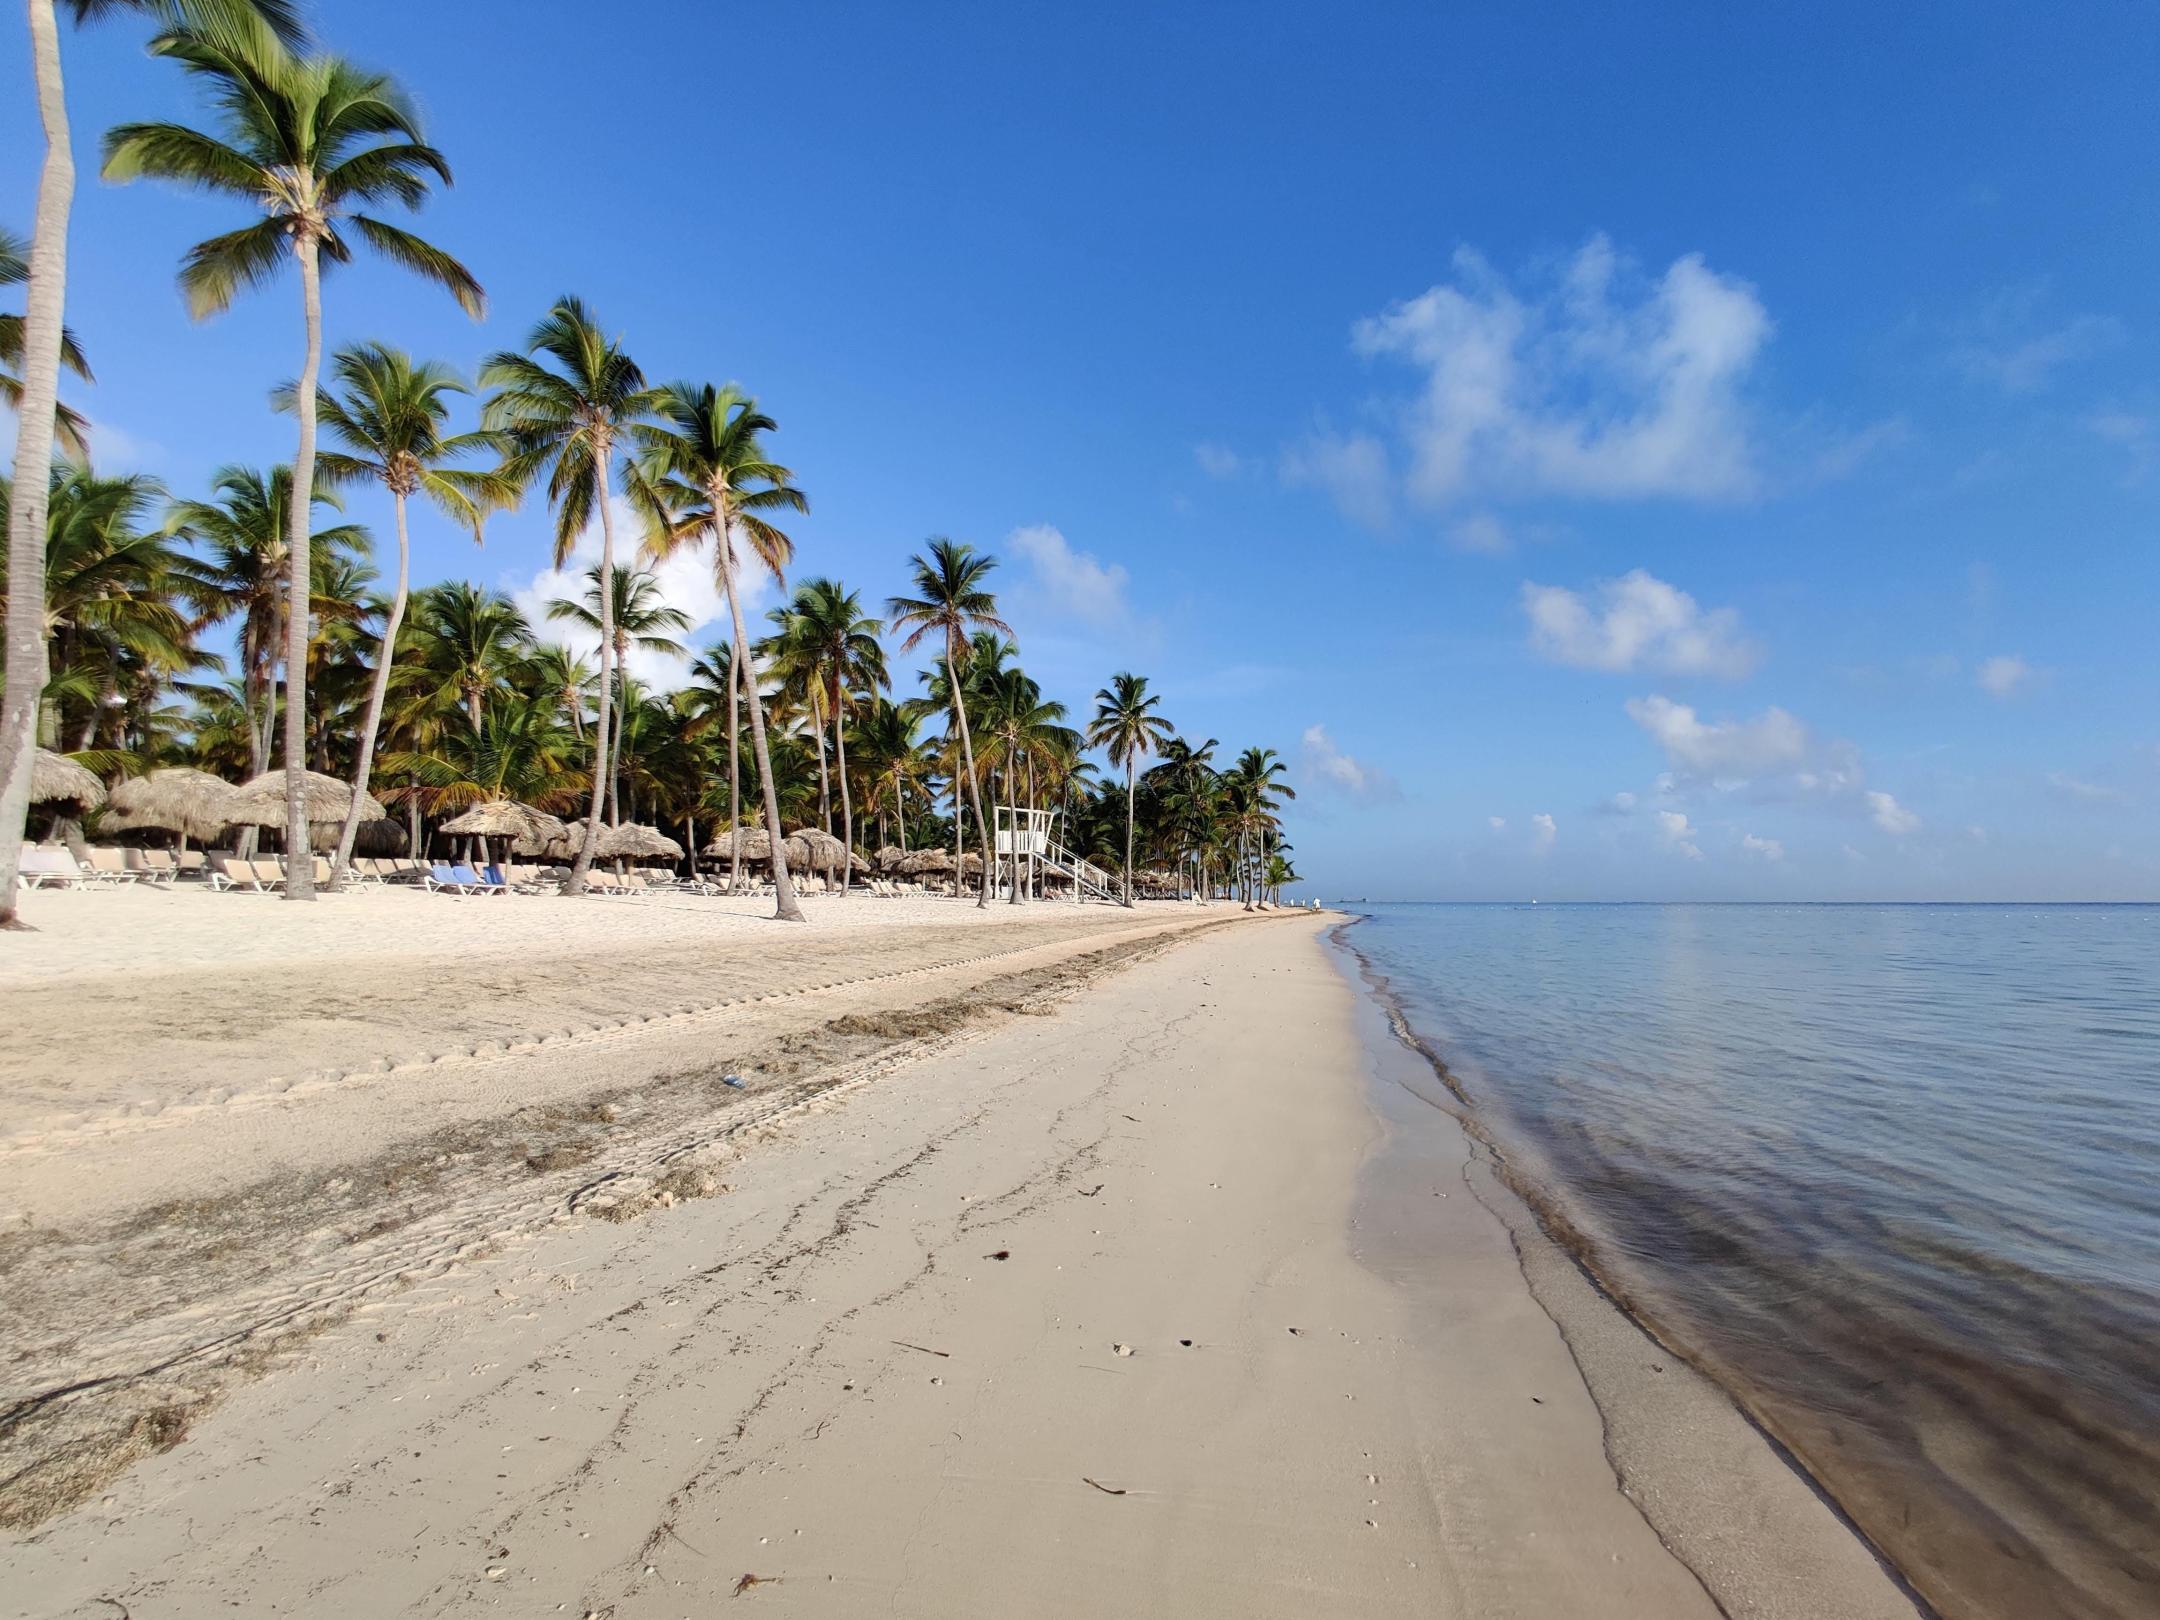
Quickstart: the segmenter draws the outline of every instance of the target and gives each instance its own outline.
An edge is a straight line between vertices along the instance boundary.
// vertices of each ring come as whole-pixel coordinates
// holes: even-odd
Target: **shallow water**
[[[1520,1178],[1619,1296],[1736,1393],[1944,1615],[2018,1619],[2160,1615],[2160,907],[1376,905],[1347,935]]]

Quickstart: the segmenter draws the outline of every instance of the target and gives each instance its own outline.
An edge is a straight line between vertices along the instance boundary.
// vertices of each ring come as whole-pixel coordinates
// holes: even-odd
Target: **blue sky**
[[[489,286],[484,326],[390,271],[362,264],[326,286],[330,342],[380,337],[469,368],[567,290],[587,297],[655,377],[737,379],[760,395],[815,506],[796,528],[799,574],[830,573],[882,600],[923,536],[944,531],[995,551],[1027,665],[1075,709],[1117,667],[1148,673],[1183,729],[1282,751],[1301,791],[1291,833],[1320,893],[1447,898],[2160,898],[2160,692],[2151,625],[2160,577],[2160,159],[2148,84],[2160,20],[2134,6],[1493,8],[792,8],[755,19],[696,4],[638,6],[635,29],[573,4],[346,3],[316,6],[324,42],[409,84],[459,179],[419,222]],[[298,290],[288,282],[191,325],[171,281],[186,245],[241,222],[222,202],[84,177],[69,311],[101,378],[70,396],[100,425],[100,458],[194,490],[217,463],[288,458],[291,430],[264,395],[298,366]],[[124,20],[65,40],[78,145],[123,117],[193,114],[188,88]],[[417,571],[546,595],[546,517],[536,507],[495,521],[481,553],[429,516],[416,521]],[[36,132],[21,94],[0,104],[0,218],[28,224]],[[0,29],[0,83],[28,84],[21,31]]]

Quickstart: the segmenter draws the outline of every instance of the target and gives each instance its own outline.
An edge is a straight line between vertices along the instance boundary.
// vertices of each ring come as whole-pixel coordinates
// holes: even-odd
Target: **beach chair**
[[[184,878],[192,877],[201,880],[206,880],[209,873],[209,865],[204,851],[198,850],[184,850],[177,853],[175,861],[178,876]]]
[[[426,888],[431,892],[447,892],[459,897],[499,894],[505,895],[509,892],[506,886],[483,878],[466,864],[435,864],[424,879]]]
[[[104,846],[91,846],[88,874],[94,882],[111,885],[128,885],[134,883],[140,874],[127,864],[127,852],[116,847]]]
[[[90,880],[65,848],[27,844],[23,847],[17,875],[24,886],[32,888],[48,887],[63,888],[85,886]]]
[[[180,869],[171,852],[151,849],[128,851],[139,880],[151,886],[171,887],[176,883]]]
[[[281,864],[275,861],[258,859],[242,862],[238,861],[228,862],[228,871],[244,866],[256,892],[269,893],[281,890],[285,884],[285,873]]]
[[[612,873],[595,868],[586,873],[586,892],[594,896],[608,898],[619,898],[628,893],[627,886]]]

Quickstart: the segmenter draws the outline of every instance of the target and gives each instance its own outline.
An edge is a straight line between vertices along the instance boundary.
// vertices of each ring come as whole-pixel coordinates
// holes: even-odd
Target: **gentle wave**
[[[1732,1390],[1944,1614],[1997,1620],[2160,1614],[2160,1072],[2160,909],[2143,907],[1376,906],[1346,937],[1542,1214],[1630,1309]]]

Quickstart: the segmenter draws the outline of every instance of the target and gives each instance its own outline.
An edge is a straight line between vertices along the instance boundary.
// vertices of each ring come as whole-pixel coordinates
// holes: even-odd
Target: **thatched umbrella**
[[[898,870],[907,853],[896,846],[888,845],[880,848],[875,855],[875,865],[879,871],[889,874]]]
[[[582,840],[582,824],[574,826],[548,813],[523,805],[536,822],[538,830],[533,836],[514,839],[511,853],[532,856],[546,856],[560,850],[574,860],[577,844]]]
[[[895,869],[909,876],[949,875],[954,869],[954,859],[944,848],[932,848],[908,853],[897,863]]]
[[[286,812],[286,772],[281,768],[262,773],[237,789],[232,802],[232,821],[236,824],[276,827],[283,826]],[[307,771],[303,780],[303,807],[309,823],[342,823],[354,799],[351,786],[323,773]],[[386,811],[371,794],[360,794],[362,820],[385,819]]]
[[[791,865],[796,862],[798,844],[802,849],[801,861],[804,870],[822,873],[830,878],[844,870],[849,853],[842,841],[821,829],[806,827],[788,836],[785,845]]]
[[[66,757],[39,747],[33,758],[30,799],[32,803],[69,802],[86,812],[97,808],[106,801],[106,792],[102,782],[94,773]]]
[[[439,831],[457,836],[478,836],[482,841],[483,863],[490,853],[486,840],[503,838],[514,849],[522,845],[530,852],[544,848],[551,837],[561,830],[561,822],[508,797],[479,800],[457,816],[443,823]]]
[[[492,838],[500,837],[535,842],[544,841],[552,831],[546,824],[555,820],[514,800],[499,798],[479,801],[455,817],[443,823],[438,830],[455,835],[475,835]]]
[[[356,825],[353,856],[402,856],[409,851],[409,835],[403,823],[394,819],[382,818],[361,821]],[[334,853],[342,830],[342,822],[311,823],[309,827],[310,848],[317,854],[326,855]]]
[[[771,846],[769,834],[761,828],[739,828],[731,831],[721,831],[703,851],[706,856],[728,858],[739,850],[742,861],[770,862]]]
[[[121,831],[150,827],[178,832],[184,845],[189,837],[206,843],[218,837],[235,819],[230,805],[237,789],[219,776],[189,767],[166,767],[120,782],[109,795],[101,825],[108,830]]]
[[[683,853],[681,844],[650,826],[632,823],[601,830],[596,853],[599,857],[608,859],[633,858],[645,859],[652,858],[680,859]]]

